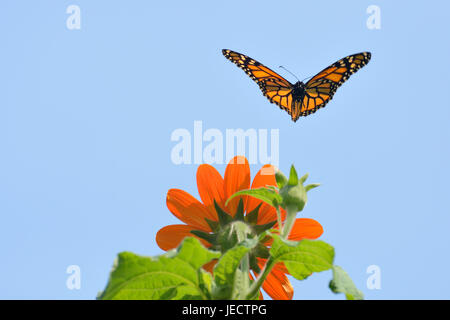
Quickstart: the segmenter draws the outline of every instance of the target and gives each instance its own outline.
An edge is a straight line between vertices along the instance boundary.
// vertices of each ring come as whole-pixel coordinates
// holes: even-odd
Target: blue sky
[[[164,205],[167,189],[178,187],[197,196],[195,177],[197,164],[175,165],[171,160],[171,132],[182,127],[193,133],[194,120],[202,121],[204,129],[279,129],[280,168],[286,172],[292,163],[321,187],[311,191],[303,216],[317,219],[325,229],[322,239],[336,247],[336,263],[345,268],[368,299],[448,299],[450,252],[448,185],[450,178],[450,106],[447,98],[450,48],[448,40],[450,5],[444,1],[347,1],[343,4],[331,1],[245,1],[237,3],[204,1],[169,1],[157,3],[146,1],[2,1],[0,5],[0,146],[0,244],[2,257],[0,267],[0,298],[37,299],[92,299],[104,288],[116,253],[126,250],[145,255],[162,254],[155,242],[155,233],[163,226],[177,222]],[[311,76],[343,56],[362,51],[372,51],[372,61],[338,90],[332,102],[315,114],[293,123],[288,115],[266,100],[252,81],[221,55],[222,47],[245,53],[274,69],[293,82],[295,78],[277,67],[282,64],[301,79]],[[343,299],[328,290],[329,271],[300,282],[293,279],[296,299]],[[81,267],[81,290],[68,290],[66,269],[70,264]],[[381,10],[381,30],[369,30],[366,26],[368,5],[377,5]],[[381,290],[368,290],[366,267],[377,264],[381,271]],[[67,29],[67,6],[74,4],[81,8],[81,30]],[[260,163],[251,166],[253,174],[260,168]],[[215,165],[222,174],[225,165]]]

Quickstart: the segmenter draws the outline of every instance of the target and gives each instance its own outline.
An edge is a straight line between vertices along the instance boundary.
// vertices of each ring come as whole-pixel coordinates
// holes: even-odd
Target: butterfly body
[[[293,84],[272,70],[253,59],[243,54],[226,49],[222,50],[222,52],[226,58],[230,60],[247,73],[259,86],[263,94],[268,98],[271,103],[275,103],[282,109],[288,112],[294,122],[301,116],[306,116],[315,112],[320,108],[324,107],[332,98],[337,88],[345,82],[350,75],[354,73],[369,62],[371,55],[369,52],[363,52],[345,57],[326,68],[313,77],[306,83],[299,81]]]
[[[297,114],[299,110],[297,110],[298,106],[300,106],[302,100],[303,100],[306,93],[306,86],[304,82],[298,81],[292,85],[292,89],[291,93],[293,102],[292,105],[291,115],[293,115]],[[293,118],[294,122],[297,120]]]
[[[304,82],[298,81],[291,87],[293,87],[292,91],[293,99],[296,100],[300,100],[302,99],[305,93],[305,90],[306,86]]]

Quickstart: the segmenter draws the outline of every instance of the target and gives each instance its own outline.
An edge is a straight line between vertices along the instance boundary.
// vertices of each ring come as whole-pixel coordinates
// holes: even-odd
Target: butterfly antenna
[[[312,78],[312,76],[308,76],[310,77],[307,77],[301,81],[303,82],[308,79]]]
[[[296,75],[291,72],[283,66],[278,66],[281,68],[285,70],[292,75],[299,81],[300,81],[296,76]]]

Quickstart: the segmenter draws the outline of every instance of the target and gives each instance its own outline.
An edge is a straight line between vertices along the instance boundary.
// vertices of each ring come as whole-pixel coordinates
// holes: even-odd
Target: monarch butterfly
[[[221,50],[225,57],[234,63],[243,70],[258,84],[263,94],[273,103],[277,104],[281,109],[286,110],[295,123],[300,116],[306,116],[315,112],[320,108],[324,107],[332,98],[338,87],[342,85],[351,75],[368,63],[371,58],[371,52],[363,52],[347,56],[339,60],[326,68],[317,74],[305,83],[299,81],[293,84],[272,70],[253,59],[243,54],[226,49]]]

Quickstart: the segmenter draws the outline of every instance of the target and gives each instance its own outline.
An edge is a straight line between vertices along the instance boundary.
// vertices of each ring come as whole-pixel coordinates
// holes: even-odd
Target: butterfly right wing
[[[222,52],[224,56],[235,64],[240,68],[253,80],[258,84],[263,94],[268,98],[271,103],[275,103],[282,109],[286,111],[292,116],[292,104],[293,100],[292,93],[292,89],[293,85],[287,80],[275,72],[253,59],[243,54],[226,49],[223,49]]]
[[[324,69],[307,82],[305,89],[306,93],[304,96],[301,106],[296,113],[295,118],[296,119],[301,116],[306,116],[317,111],[320,108],[324,107],[333,97],[336,91],[349,77],[367,64],[371,58],[371,52],[362,52],[356,54],[350,55],[341,59]]]

